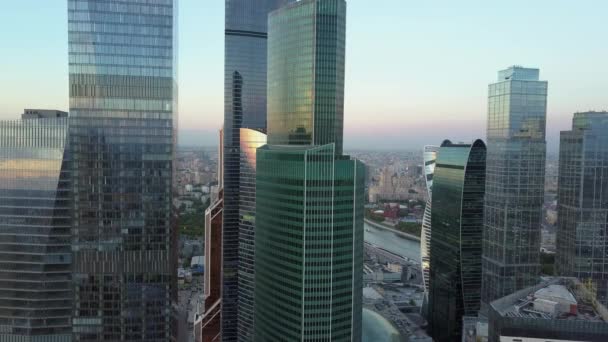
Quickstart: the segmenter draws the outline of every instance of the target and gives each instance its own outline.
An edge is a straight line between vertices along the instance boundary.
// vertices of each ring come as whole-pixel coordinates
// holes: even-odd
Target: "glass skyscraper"
[[[318,146],[289,146],[266,145],[258,150],[255,255],[255,341],[360,341],[362,313],[363,221],[364,187],[365,168],[361,162],[343,158],[336,159],[334,144]]]
[[[420,248],[421,252],[421,259],[423,282],[425,289],[425,297],[428,297],[429,287],[430,248],[431,236],[431,221],[432,191],[432,187],[437,155],[439,147],[435,146],[425,146],[423,155],[424,165],[424,173],[428,196],[423,217],[421,236],[421,244]]]
[[[345,63],[345,1],[301,1],[274,12],[269,19],[269,29],[274,35],[269,41],[268,93],[273,95],[268,97],[268,143],[276,145],[288,144],[301,145],[322,145],[334,142],[336,149],[336,154],[341,156],[343,141],[343,122]]]
[[[173,339],[172,303],[176,298],[175,240],[172,212],[173,163],[177,124],[176,45],[175,23],[177,9],[173,0],[138,1],[68,0],[70,114],[69,147],[71,159],[73,200],[72,220],[73,286],[73,335],[75,341],[169,341]]]
[[[224,150],[223,143],[224,131],[222,128],[219,133],[218,164],[218,184],[219,190],[217,199],[205,210],[205,225],[204,240],[205,252],[204,252],[206,268],[204,274],[204,298],[203,302],[202,315],[195,320],[194,327],[195,342],[216,342],[222,340],[221,327],[222,285],[222,240],[223,216],[223,172]]]
[[[592,279],[598,300],[606,306],[608,301],[608,112],[586,112],[574,114],[572,131],[561,131],[559,163],[558,192],[558,218],[556,268],[558,274],[568,276],[577,277],[586,283]]]
[[[39,115],[39,110],[27,110],[22,120],[0,121],[0,319],[0,341],[13,342],[72,342],[71,316],[72,312],[70,226],[70,181],[66,151],[68,128],[67,112],[52,111],[53,116]]]
[[[266,134],[257,130],[245,128],[240,128],[240,155],[239,216],[239,305],[239,339],[246,341],[251,341],[253,337],[254,315],[254,255],[255,220],[256,160],[256,149],[266,144]]]
[[[439,342],[461,341],[462,331],[462,317],[476,315],[480,308],[482,236],[483,232],[483,219],[486,166],[486,147],[482,140],[477,140],[472,144],[455,144],[445,140],[438,151],[433,182],[433,188],[431,229],[429,303],[428,313],[429,329],[434,341]]]
[[[346,4],[344,0],[305,0],[282,7],[269,15],[268,66],[268,144],[257,149],[255,263],[255,341],[361,341],[363,242],[363,212],[365,177],[365,165],[342,154],[342,127],[344,80],[344,49]]]
[[[204,275],[204,313],[200,319],[200,325],[197,321],[194,328],[195,342],[212,342],[221,340],[221,270],[222,264],[221,260],[223,207],[223,190],[220,188],[217,201],[208,208],[205,213],[205,263],[206,267]]]
[[[487,137],[488,156],[487,161],[486,190],[484,219],[482,312],[485,312],[490,302],[521,289],[537,283],[540,272],[540,242],[544,186],[546,147],[545,137],[547,90],[547,81],[539,81],[539,70],[515,66],[499,72],[497,83],[489,85]]]
[[[240,205],[253,206],[248,200],[240,200],[241,188],[248,185],[241,185],[241,144],[256,144],[257,140],[249,142],[246,137],[240,137],[241,127],[264,132],[266,128],[267,56],[267,25],[269,12],[295,0],[225,0],[224,124],[224,163],[223,167],[224,187],[223,268],[222,311],[222,337],[224,341],[250,340],[252,331],[252,306],[253,288],[251,284],[253,268],[253,220],[249,217],[242,218]],[[240,249],[243,248],[244,259],[240,258]],[[244,283],[241,287],[241,277]]]

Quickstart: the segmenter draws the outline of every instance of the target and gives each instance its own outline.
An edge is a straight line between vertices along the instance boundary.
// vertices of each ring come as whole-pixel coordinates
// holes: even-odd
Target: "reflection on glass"
[[[72,160],[74,193],[73,234],[74,339],[80,341],[121,340],[169,341],[173,335],[171,302],[176,300],[175,264],[172,207],[173,160],[177,117],[176,38],[176,0],[132,1],[68,0],[70,121],[69,146]]]
[[[0,122],[0,264],[0,293],[0,340],[21,341],[34,336],[53,341],[64,342],[71,341],[71,314],[72,304],[70,279],[71,265],[70,232],[71,223],[69,180],[64,153],[67,139],[68,125],[67,117],[52,119],[28,119]]]
[[[441,342],[461,341],[463,316],[476,316],[480,308],[482,235],[483,231],[483,211],[485,187],[486,159],[486,147],[482,140],[477,140],[472,144],[453,144],[446,140],[441,146],[437,155],[433,184],[431,231],[429,304],[428,313],[430,331],[434,341]]]

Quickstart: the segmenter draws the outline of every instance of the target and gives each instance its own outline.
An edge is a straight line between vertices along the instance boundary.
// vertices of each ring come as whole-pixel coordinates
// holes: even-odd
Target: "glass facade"
[[[209,342],[221,340],[221,287],[222,281],[221,277],[222,237],[223,203],[223,191],[220,190],[217,201],[207,208],[205,214],[205,261],[206,269],[204,275],[204,313],[200,319],[200,324],[195,324],[195,342]]]
[[[305,0],[282,8],[269,15],[269,30],[270,34],[268,44],[269,58],[268,79],[268,92],[273,94],[268,99],[268,124],[269,144],[321,145],[335,142],[337,155],[342,155],[343,131],[345,40],[346,1],[342,0]]]
[[[70,208],[70,180],[65,149],[67,141],[68,122],[67,115],[59,118],[35,118],[0,122],[0,293],[0,341],[13,342],[71,342],[71,314],[72,310],[70,229],[71,225]]]
[[[255,253],[254,248],[255,225],[256,155],[256,149],[266,144],[266,134],[252,129],[240,128],[240,135],[241,142],[240,147],[241,156],[240,161],[239,212],[239,289],[238,293],[239,299],[239,338],[246,341],[251,341],[253,337],[254,313],[254,257]]]
[[[177,119],[176,52],[176,8],[173,0],[142,1],[138,0],[68,0],[70,124],[69,141],[73,172],[72,183],[73,196],[72,235],[74,304],[73,309],[73,335],[75,341],[170,341],[173,337],[172,304],[175,294],[176,279],[172,209],[173,163]]]
[[[267,54],[267,25],[269,12],[293,0],[225,0],[225,20],[224,139],[224,163],[223,167],[224,187],[223,269],[222,312],[222,334],[224,341],[246,340],[251,334],[251,292],[247,286],[243,291],[239,287],[240,260],[239,251],[241,243],[239,234],[241,225],[240,206],[241,145],[240,128],[266,130]],[[243,313],[239,312],[240,301],[239,296],[242,291],[248,299],[243,300],[245,307]]]
[[[486,147],[482,140],[477,140],[472,144],[454,144],[445,140],[438,152],[433,180],[432,215],[432,223],[428,320],[430,333],[435,342],[461,341],[463,316],[475,316],[480,307],[482,238],[483,232],[483,215],[486,167]]]
[[[432,187],[435,168],[437,155],[439,147],[435,146],[425,146],[423,155],[424,165],[424,172],[428,196],[423,217],[423,220],[421,234],[421,244],[420,248],[421,252],[421,261],[423,278],[423,282],[425,289],[426,297],[428,297],[429,287],[430,248],[431,236],[431,217],[432,195]]]
[[[363,242],[363,210],[365,178],[365,167],[361,162],[342,157],[336,160],[334,144],[313,147],[283,146],[266,145],[257,151],[257,186],[255,252],[255,341],[361,341]]]
[[[546,150],[545,134],[547,91],[547,81],[539,81],[539,70],[519,67],[512,67],[499,72],[498,82],[489,86],[487,138],[488,151],[486,183],[483,271],[482,311],[486,311],[488,302],[537,283],[540,273],[540,243],[542,212],[544,197],[545,164]]]
[[[254,304],[255,320],[254,341],[361,341],[362,315],[363,226],[365,173],[365,165],[342,154],[342,134],[345,24],[346,4],[344,0],[303,0],[272,12],[269,17],[268,64],[268,144],[257,149],[256,179],[255,289]]]
[[[502,298],[496,300],[489,304],[488,317],[488,342],[518,341],[538,341],[573,342],[577,341],[594,342],[605,342],[608,335],[608,310],[602,304],[598,303],[593,292],[576,278],[548,277],[539,284],[525,288]],[[534,307],[533,303],[536,292],[548,286],[562,286],[574,299],[577,304],[573,304],[574,313],[564,313],[553,315],[529,309]],[[563,309],[556,309],[557,313]],[[557,297],[559,301],[564,299]]]
[[[572,131],[561,131],[559,163],[558,194],[558,220],[556,266],[558,274],[580,278],[584,281],[593,280],[598,300],[608,307],[608,185],[608,125],[608,112],[588,112],[574,114]]]

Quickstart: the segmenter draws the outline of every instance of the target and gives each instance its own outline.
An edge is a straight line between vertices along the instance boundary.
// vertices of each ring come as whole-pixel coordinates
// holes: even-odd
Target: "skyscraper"
[[[224,201],[223,246],[222,332],[224,341],[247,340],[251,339],[253,317],[252,306],[253,288],[251,284],[253,265],[252,251],[254,226],[251,217],[242,219],[240,205],[244,202],[240,200],[241,183],[241,144],[250,145],[248,141],[241,139],[240,128],[247,128],[260,131],[266,130],[267,31],[268,13],[284,4],[295,0],[225,0],[225,31],[224,128]],[[244,259],[240,258],[240,247],[244,248]]]
[[[253,340],[254,314],[254,260],[255,252],[254,248],[255,226],[255,220],[256,162],[256,149],[266,143],[266,134],[257,129],[240,128],[240,163],[239,208],[239,305],[239,340],[248,341]]]
[[[177,125],[177,96],[175,55],[176,47],[175,23],[177,10],[173,0],[137,1],[68,0],[70,112],[70,127],[69,140],[73,174],[72,181],[73,198],[72,227],[73,277],[74,301],[72,318],[74,339],[78,341],[169,341],[173,338],[172,303],[176,298],[175,241],[172,211],[173,164]]]
[[[195,342],[215,342],[221,340],[221,273],[222,230],[223,208],[223,190],[220,189],[217,201],[208,208],[205,213],[205,265],[207,266],[204,276],[204,312],[200,320],[200,331],[196,330],[199,329],[199,325],[195,323],[195,338]]]
[[[489,86],[487,137],[488,149],[484,219],[482,311],[486,311],[488,304],[494,300],[536,283],[540,274],[540,241],[544,184],[546,146],[545,137],[547,92],[547,81],[539,81],[539,70],[514,66],[498,72],[498,82]]]
[[[435,146],[425,146],[423,155],[424,165],[424,174],[427,190],[428,197],[425,208],[422,225],[421,234],[421,248],[421,259],[423,282],[425,289],[425,297],[428,298],[429,286],[430,249],[431,235],[431,216],[432,194],[432,187],[437,155],[439,147]]]
[[[71,315],[72,311],[70,229],[71,225],[70,210],[70,182],[66,151],[68,128],[67,113],[58,111],[26,110],[22,120],[0,121],[0,324],[0,340],[10,342],[28,341],[35,342],[55,341],[60,342],[72,341]]]
[[[222,239],[223,217],[223,203],[224,199],[223,188],[223,173],[222,171],[224,159],[224,131],[222,128],[219,133],[218,164],[218,184],[219,190],[217,200],[210,205],[205,212],[205,224],[204,239],[205,253],[204,251],[206,269],[204,273],[204,298],[202,311],[202,315],[195,320],[194,328],[195,342],[217,342],[222,340],[221,326],[222,286]]]
[[[558,216],[556,268],[558,274],[580,278],[585,282],[592,280],[596,290],[598,300],[606,306],[608,301],[608,112],[586,112],[574,114],[572,131],[561,131],[559,163],[558,190]]]
[[[345,63],[345,1],[302,1],[274,12],[269,18],[269,29],[273,35],[269,41],[268,100],[268,143],[272,145],[314,145],[335,144],[336,155],[342,155]]]
[[[268,144],[257,150],[255,262],[255,341],[299,340],[360,341],[362,313],[363,213],[365,165],[342,154],[342,116],[343,110],[346,4],[344,0],[303,0],[272,12],[269,17],[268,68]]]
[[[483,215],[486,168],[486,147],[482,140],[477,140],[471,144],[454,144],[447,140],[442,143],[437,155],[436,164],[433,180],[431,254],[430,261],[429,306],[428,311],[429,329],[434,341],[440,342],[460,341],[462,332],[462,319],[465,315],[469,316],[476,315],[480,307],[482,239],[483,231]]]

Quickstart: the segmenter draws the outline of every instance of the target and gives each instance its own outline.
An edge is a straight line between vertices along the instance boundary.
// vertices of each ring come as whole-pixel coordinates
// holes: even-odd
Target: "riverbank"
[[[366,218],[367,219],[364,219],[365,223],[376,228],[381,229],[388,230],[393,232],[398,235],[407,239],[415,241],[420,242],[420,238],[414,235],[403,232],[400,231],[394,228],[381,223],[378,223],[370,220]]]

